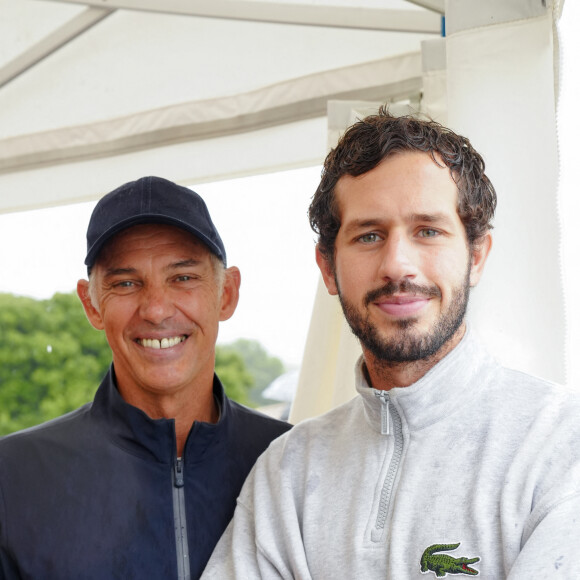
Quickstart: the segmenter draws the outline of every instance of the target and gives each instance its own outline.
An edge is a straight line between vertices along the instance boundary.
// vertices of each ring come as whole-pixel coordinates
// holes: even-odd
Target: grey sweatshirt
[[[393,580],[424,578],[479,576],[487,580],[580,579],[580,396],[568,389],[497,365],[468,332],[460,344],[415,384],[385,392],[368,387],[359,361],[356,371],[357,398],[320,417],[302,422],[273,443],[255,465],[240,495],[235,515],[207,566],[203,579]]]

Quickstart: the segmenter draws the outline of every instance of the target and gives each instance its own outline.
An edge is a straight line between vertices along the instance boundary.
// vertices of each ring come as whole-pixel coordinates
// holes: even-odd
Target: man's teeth
[[[156,339],[141,339],[140,341],[141,345],[147,348],[159,349],[163,349],[172,347],[176,345],[185,340],[185,336],[177,336],[179,337],[165,338],[160,340]]]

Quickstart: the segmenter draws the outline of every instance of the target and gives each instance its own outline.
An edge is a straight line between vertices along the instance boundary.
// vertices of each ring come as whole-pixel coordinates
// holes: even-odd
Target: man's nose
[[[382,257],[380,265],[380,277],[385,280],[399,281],[405,278],[413,278],[418,274],[417,257],[417,250],[412,242],[404,232],[393,232],[388,235],[382,251]]]
[[[167,290],[161,286],[148,286],[142,290],[141,297],[141,301],[139,311],[141,318],[155,324],[160,324],[165,320],[172,317],[175,313],[175,306],[171,299]]]

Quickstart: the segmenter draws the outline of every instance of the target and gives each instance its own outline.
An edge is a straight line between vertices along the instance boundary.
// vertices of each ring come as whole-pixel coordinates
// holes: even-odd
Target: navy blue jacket
[[[290,428],[288,424],[266,417],[229,400],[224,394],[220,381],[214,377],[214,394],[220,406],[220,418],[217,424],[195,422],[188,437],[181,462],[177,461],[174,422],[168,419],[153,420],[140,410],[124,402],[115,387],[112,368],[102,382],[93,401],[74,412],[42,425],[0,439],[0,579],[69,580],[156,579],[199,578],[214,547],[232,516],[237,495],[251,467],[272,440]]]

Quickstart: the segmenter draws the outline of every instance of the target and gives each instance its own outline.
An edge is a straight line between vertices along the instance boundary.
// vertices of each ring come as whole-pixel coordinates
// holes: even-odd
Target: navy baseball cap
[[[125,184],[104,196],[97,204],[92,214],[87,231],[87,252],[85,263],[90,271],[103,247],[114,235],[127,228],[138,224],[157,223],[171,225],[184,229],[199,239],[226,265],[226,252],[222,241],[212,221],[205,203],[196,192],[160,177],[148,176]]]

